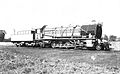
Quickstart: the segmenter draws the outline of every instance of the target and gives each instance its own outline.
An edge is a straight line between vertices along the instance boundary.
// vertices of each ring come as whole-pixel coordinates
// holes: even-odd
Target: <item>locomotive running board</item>
[[[97,40],[94,38],[54,38],[52,39],[40,39],[43,40]]]

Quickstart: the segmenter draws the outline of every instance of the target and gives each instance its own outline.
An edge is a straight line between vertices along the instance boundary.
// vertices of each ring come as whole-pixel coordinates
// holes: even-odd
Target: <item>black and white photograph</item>
[[[120,74],[120,0],[0,0],[0,74]]]

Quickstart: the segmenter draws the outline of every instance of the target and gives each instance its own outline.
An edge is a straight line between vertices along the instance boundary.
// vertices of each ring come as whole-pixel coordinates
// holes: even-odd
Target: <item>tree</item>
[[[116,41],[117,37],[118,36],[110,35],[109,40],[112,41]]]

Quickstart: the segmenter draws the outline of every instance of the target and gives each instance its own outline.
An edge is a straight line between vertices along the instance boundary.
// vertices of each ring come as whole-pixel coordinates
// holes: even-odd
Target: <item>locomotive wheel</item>
[[[55,48],[55,45],[57,44],[53,43],[51,45],[52,48]]]
[[[103,48],[99,45],[97,45],[96,47],[96,51],[97,49],[98,51],[102,49]]]
[[[70,42],[67,42],[64,44],[66,49],[69,49]]]
[[[110,44],[106,42],[105,44],[104,42],[104,47],[106,51],[110,51],[109,44],[110,46]]]
[[[106,51],[110,51],[109,45],[106,45],[105,48]]]
[[[20,46],[18,44],[14,44],[18,47]]]
[[[41,42],[39,42],[39,47],[42,48],[43,48],[43,43]]]

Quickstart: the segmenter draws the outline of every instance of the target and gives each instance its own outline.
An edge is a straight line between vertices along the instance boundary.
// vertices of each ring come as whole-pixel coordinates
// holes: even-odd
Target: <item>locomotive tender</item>
[[[102,50],[102,49],[106,50],[107,49],[108,51],[109,45],[107,44],[102,42],[102,37],[101,39],[102,33],[102,25],[101,23],[97,23],[97,24],[88,25],[84,25],[80,26],[81,25],[71,26],[71,25],[68,27],[62,27],[64,26],[52,28],[48,28],[47,25],[45,25],[41,28],[38,28],[34,30],[29,30],[21,31],[17,32],[17,34],[12,35],[11,40],[16,46],[27,46],[40,47],[44,47],[61,48],[76,48],[74,49],[79,48],[84,49],[93,48],[98,50]]]

